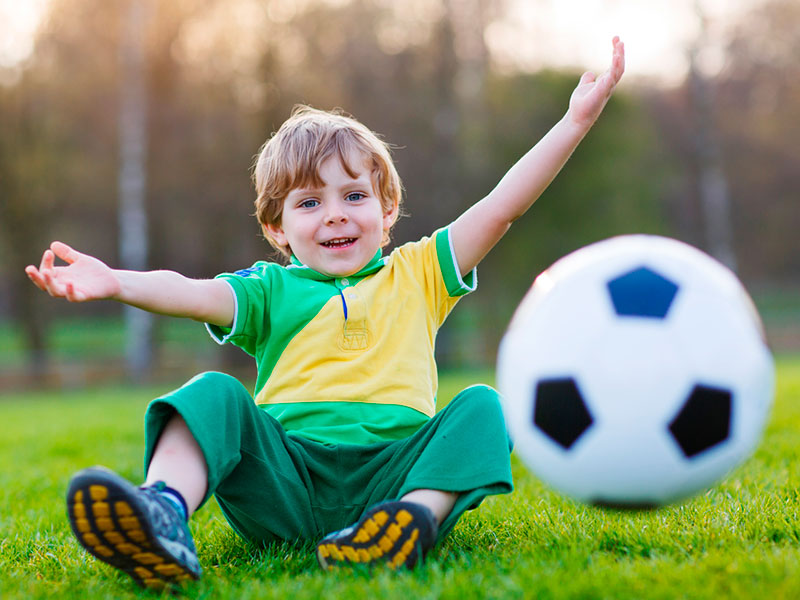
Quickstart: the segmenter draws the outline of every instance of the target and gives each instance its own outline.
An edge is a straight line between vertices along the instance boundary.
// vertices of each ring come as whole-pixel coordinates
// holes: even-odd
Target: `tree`
[[[148,0],[129,0],[120,47],[121,70],[120,119],[119,216],[119,252],[122,269],[143,271],[148,268],[148,233],[145,197],[146,191],[147,119],[147,97],[145,83],[146,61],[145,42],[150,7]],[[125,313],[127,335],[126,359],[128,374],[134,381],[148,377],[152,361],[152,314],[126,305]]]
[[[46,93],[31,77],[23,76],[14,88],[0,88],[0,112],[4,117],[4,135],[0,136],[0,229],[3,234],[3,252],[11,288],[12,312],[22,328],[29,356],[28,369],[31,381],[39,381],[47,372],[49,360],[46,339],[46,313],[42,309],[40,293],[27,279],[23,271],[24,265],[35,262],[49,236],[56,182],[59,178],[60,152],[54,134],[52,121],[48,114],[50,103]]]
[[[758,281],[797,281],[800,277],[800,240],[797,235],[797,225],[800,221],[800,204],[797,199],[800,188],[800,155],[797,151],[797,140],[800,135],[800,65],[797,61],[797,44],[800,27],[800,4],[792,0],[771,0],[756,8],[738,23],[729,36],[726,65],[717,78],[715,110],[720,128],[722,149],[729,168],[736,231],[740,246],[746,250],[741,253],[741,273],[748,279]]]
[[[698,0],[695,0],[695,11],[701,25],[699,35],[689,50],[690,63],[688,84],[689,90],[689,107],[694,135],[694,158],[698,173],[698,192],[703,210],[707,247],[711,255],[734,271],[738,270],[731,217],[731,205],[727,178],[723,165],[715,123],[711,94],[711,86],[697,64],[697,56],[706,44],[707,30],[707,20]]]
[[[679,236],[713,252],[714,245],[704,231],[701,192],[704,162],[708,180],[717,180],[716,188],[726,187],[730,200],[731,234],[722,233],[720,237],[732,236],[736,246],[738,275],[747,282],[786,282],[800,278],[800,242],[796,234],[796,223],[800,222],[800,206],[796,201],[800,183],[800,162],[795,144],[800,132],[800,70],[796,60],[797,32],[800,28],[800,5],[791,0],[771,0],[747,13],[726,33],[724,66],[718,73],[705,76],[700,90],[705,99],[697,96],[696,80],[691,75],[681,87],[650,94],[649,99],[660,124],[660,133],[668,146],[673,160],[681,166],[681,182],[673,186],[670,203]],[[724,164],[727,184],[721,186],[718,174]],[[698,131],[707,141],[697,148]],[[707,105],[700,113],[697,109],[698,101]],[[725,215],[715,221],[724,224]]]

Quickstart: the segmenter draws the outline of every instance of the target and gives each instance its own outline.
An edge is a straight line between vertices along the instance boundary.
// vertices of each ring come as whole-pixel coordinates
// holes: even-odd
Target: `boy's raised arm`
[[[40,266],[29,265],[25,271],[34,284],[54,297],[62,297],[72,302],[80,302],[104,299],[113,299],[152,312],[169,316],[184,317],[221,326],[231,326],[235,309],[233,296],[228,285],[219,280],[194,280],[172,271],[159,271],[141,272],[112,269],[97,258],[78,252],[62,242],[53,242],[50,248],[44,252]],[[56,256],[66,262],[67,266],[55,266]]]
[[[572,94],[567,113],[541,140],[510,169],[490,194],[472,206],[450,225],[450,234],[454,250],[462,275],[471,271],[503,236],[514,221],[525,213],[552,181],[599,116],[624,72],[624,45],[616,36],[613,40],[612,65],[599,78],[590,72],[584,73]]]

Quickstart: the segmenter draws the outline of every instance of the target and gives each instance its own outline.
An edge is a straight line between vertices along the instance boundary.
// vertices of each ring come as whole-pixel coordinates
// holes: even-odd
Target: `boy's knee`
[[[479,423],[482,431],[495,431],[499,435],[504,435],[510,450],[513,446],[507,431],[506,423],[502,407],[501,397],[498,391],[487,385],[479,384],[468,387],[456,396],[450,404],[453,405],[453,409],[458,411],[458,419],[463,419],[469,423]]]
[[[502,416],[502,407],[499,392],[490,386],[482,384],[477,384],[467,388],[455,397],[453,402],[459,401],[459,410],[466,410],[476,414],[475,418],[481,418],[477,415],[486,415],[487,419],[496,416]]]
[[[207,372],[197,375],[173,392],[154,401],[148,408],[148,414],[158,415],[162,419],[174,412],[178,413],[186,420],[197,420],[201,421],[212,420],[220,422],[225,420],[225,415],[231,411],[238,413],[246,406],[253,404],[253,399],[249,392],[235,377],[219,372]]]
[[[239,380],[232,376],[221,372],[210,371],[199,374],[184,385],[183,389],[196,393],[206,394],[216,398],[227,400],[232,396],[245,398],[252,402],[250,394],[244,386]]]
[[[186,385],[202,384],[222,387],[241,386],[241,383],[234,377],[225,373],[214,371],[208,371],[199,374],[192,378]]]

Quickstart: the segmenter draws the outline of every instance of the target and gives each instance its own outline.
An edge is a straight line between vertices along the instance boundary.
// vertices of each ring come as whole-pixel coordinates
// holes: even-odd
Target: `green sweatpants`
[[[355,523],[366,509],[381,501],[397,499],[416,489],[434,489],[460,493],[454,508],[439,530],[439,540],[446,536],[464,511],[477,507],[487,495],[511,492],[510,445],[496,390],[481,385],[465,389],[411,437],[369,445],[327,445],[287,433],[275,419],[256,406],[248,390],[234,378],[220,373],[203,373],[170,394],[150,403],[145,418],[145,467],[147,471],[157,440],[169,419],[176,411],[183,417],[204,454],[208,469],[208,491],[203,503],[213,494],[233,529],[244,538],[259,544],[279,540],[318,540],[326,534]]]

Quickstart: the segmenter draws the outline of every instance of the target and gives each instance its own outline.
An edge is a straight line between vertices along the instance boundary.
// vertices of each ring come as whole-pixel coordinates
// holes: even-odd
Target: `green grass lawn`
[[[264,549],[253,548],[232,534],[214,501],[193,517],[192,525],[205,573],[203,580],[184,589],[187,598],[404,598],[800,598],[800,459],[800,356],[779,360],[777,399],[765,437],[756,455],[713,489],[687,502],[650,512],[615,512],[583,506],[547,490],[514,459],[515,493],[487,500],[478,511],[468,512],[447,540],[433,551],[424,567],[412,572],[345,570],[333,573],[320,572],[309,546],[286,544]],[[104,464],[137,482],[142,478],[143,411],[149,399],[167,390],[122,387],[63,392],[14,393],[0,397],[0,598],[135,598],[159,596],[136,587],[132,581],[84,553],[70,534],[62,498],[71,472],[92,464]],[[490,373],[443,376],[440,398],[451,397],[460,387],[490,377]]]

